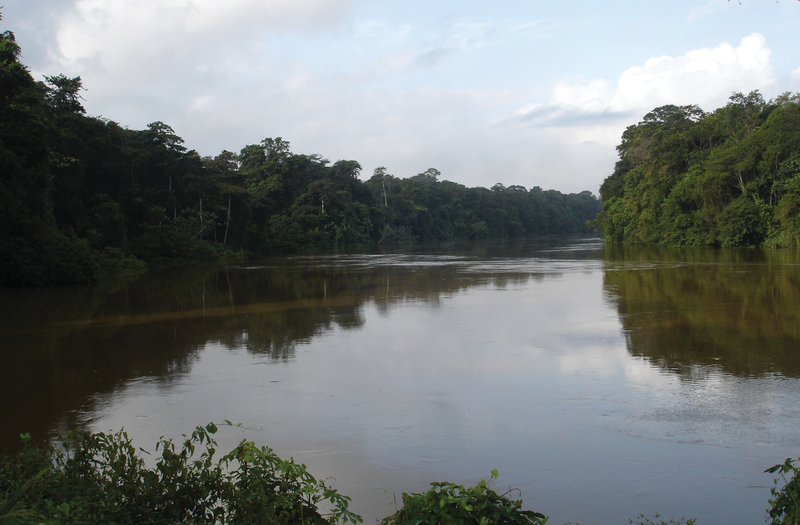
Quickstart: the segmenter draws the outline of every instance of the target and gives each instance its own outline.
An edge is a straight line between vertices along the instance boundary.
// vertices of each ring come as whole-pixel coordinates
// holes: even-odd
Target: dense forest
[[[318,155],[293,153],[287,140],[271,138],[243,147],[239,153],[225,151],[214,157],[204,157],[187,148],[172,128],[163,122],[150,123],[145,130],[131,130],[107,119],[88,116],[82,104],[81,77],[53,76],[37,82],[20,61],[20,49],[12,32],[0,33],[0,246],[0,287],[94,282],[105,271],[145,267],[145,261],[178,260],[206,261],[235,256],[438,241],[466,240],[589,232],[587,224],[600,210],[600,201],[589,192],[565,195],[557,191],[497,184],[491,188],[471,188],[441,179],[434,168],[408,178],[396,177],[379,167],[367,181],[360,180],[361,166],[354,160],[329,161]]]
[[[612,175],[605,180],[600,189],[603,211],[596,221],[609,241],[636,244],[695,247],[706,246],[738,247],[762,245],[776,247],[800,246],[800,94],[787,93],[767,102],[757,90],[748,94],[734,93],[724,107],[707,114],[696,106],[662,106],[647,114],[642,122],[627,128],[618,147],[619,159]]]

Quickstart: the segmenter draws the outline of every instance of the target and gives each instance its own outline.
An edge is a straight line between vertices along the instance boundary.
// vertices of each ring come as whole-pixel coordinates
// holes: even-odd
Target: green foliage
[[[787,458],[784,463],[776,465],[764,471],[770,473],[779,473],[781,477],[775,480],[776,486],[771,489],[772,498],[768,501],[771,507],[768,511],[771,518],[771,525],[800,525],[800,466],[795,466],[795,461],[800,462],[800,458],[794,460]],[[787,479],[786,474],[790,474],[791,478]],[[778,488],[782,480],[783,486]]]
[[[711,113],[704,113],[695,106],[663,106],[648,113],[640,123],[625,130],[618,150],[620,157],[613,172],[601,186],[602,211],[596,222],[610,242],[672,246],[800,246],[800,224],[798,220],[800,153],[800,94],[786,93],[767,103],[757,90],[748,94],[734,93],[727,105]]]
[[[0,239],[0,252],[5,252],[6,256],[0,262],[0,286],[45,286],[61,284],[87,284],[96,280],[98,276],[97,263],[86,241],[77,238],[72,231],[65,233],[50,228],[39,221],[35,221],[27,235],[13,238],[5,242]]]
[[[335,490],[318,481],[306,470],[306,466],[283,460],[276,456],[270,448],[257,448],[253,442],[243,441],[232,452],[222,458],[224,465],[238,464],[238,468],[232,471],[229,478],[232,484],[226,488],[230,504],[227,509],[230,523],[302,523],[317,524],[346,522],[359,523],[362,519],[348,510],[349,498],[338,494]],[[323,517],[317,505],[326,500],[332,507],[329,517]]]
[[[0,286],[20,286],[91,282],[98,276],[88,245],[69,228],[59,229],[54,218],[49,192],[51,185],[49,164],[58,160],[47,149],[47,121],[45,113],[44,89],[34,81],[26,67],[19,62],[20,50],[12,32],[0,32],[0,174],[0,222],[3,226],[0,230]]]
[[[130,242],[131,249],[134,255],[140,259],[150,262],[179,261],[200,262],[216,261],[225,258],[225,248],[209,241],[205,241],[190,237],[186,233],[164,228],[166,229],[156,229],[144,233]]]
[[[251,441],[243,441],[227,455],[215,460],[217,444],[211,436],[217,432],[217,426],[212,423],[198,428],[179,445],[163,437],[155,447],[159,455],[150,469],[124,430],[114,434],[80,432],[68,434],[62,443],[63,448],[39,448],[28,446],[17,455],[3,458],[0,471],[0,522],[20,524],[30,523],[59,525],[100,523],[117,524],[173,524],[182,523],[205,524],[243,523],[264,524],[300,524],[360,523],[362,518],[348,510],[349,499],[310,475],[304,466],[280,458],[267,448],[257,448]],[[326,502],[332,510],[326,513],[317,506]]]
[[[103,249],[95,251],[94,256],[98,268],[98,272],[101,277],[109,276],[118,277],[133,277],[143,274],[147,269],[147,264],[143,261],[135,257],[126,254],[118,248],[108,246]]]
[[[767,226],[759,205],[751,199],[745,196],[741,196],[726,206],[719,217],[719,242],[722,247],[730,248],[752,246],[762,245],[767,232]]]
[[[441,482],[431,483],[432,488],[424,493],[402,493],[403,507],[394,514],[382,520],[381,525],[422,525],[477,524],[481,525],[502,524],[544,525],[549,519],[542,514],[531,511],[521,511],[522,500],[510,500],[505,495],[499,495],[489,488],[490,482],[498,477],[497,470],[492,470],[490,481],[482,480],[474,487],[468,488],[453,483]]]
[[[82,82],[80,77],[69,78],[62,74],[56,76],[46,77],[46,99],[48,108],[55,114],[86,113],[80,102],[82,98],[80,94],[82,87]]]

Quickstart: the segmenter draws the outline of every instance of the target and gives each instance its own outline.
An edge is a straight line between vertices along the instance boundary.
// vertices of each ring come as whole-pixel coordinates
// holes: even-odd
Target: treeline
[[[143,130],[129,130],[110,120],[87,116],[81,102],[81,77],[48,76],[43,83],[35,81],[20,60],[20,49],[10,31],[0,34],[0,252],[0,285],[12,286],[91,282],[107,269],[142,267],[147,260],[213,260],[238,254],[260,254],[407,243],[589,232],[587,222],[599,213],[600,203],[590,192],[566,195],[557,191],[498,184],[491,188],[472,188],[439,179],[440,173],[433,169],[403,180],[378,167],[368,181],[360,181],[361,165],[349,159],[331,163],[320,156],[294,153],[282,138],[269,138],[233,153],[225,151],[215,157],[203,157],[186,147],[170,126],[156,121]]]
[[[609,241],[667,246],[711,246],[734,247],[765,245],[775,247],[800,246],[800,94],[787,93],[767,102],[757,90],[748,94],[734,93],[726,106],[708,114],[696,106],[662,106],[647,114],[642,122],[627,128],[618,147],[619,159],[612,175],[605,180],[600,189],[603,210],[596,222]]]

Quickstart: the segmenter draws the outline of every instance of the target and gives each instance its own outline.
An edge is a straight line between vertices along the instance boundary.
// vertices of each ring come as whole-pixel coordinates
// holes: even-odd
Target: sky
[[[164,0],[5,0],[0,29],[13,31],[22,49],[22,59],[37,80],[59,74],[82,77],[86,112],[136,130],[162,120],[204,157],[238,150],[267,138],[282,137],[296,153],[359,161],[364,180],[380,165],[397,177],[408,177],[436,167],[442,178],[470,186],[517,185],[570,192],[597,191],[613,169],[621,133],[657,106],[696,104],[708,112],[724,105],[732,93],[758,90],[768,99],[787,91],[800,92],[800,1],[790,0],[559,1],[517,0]]]

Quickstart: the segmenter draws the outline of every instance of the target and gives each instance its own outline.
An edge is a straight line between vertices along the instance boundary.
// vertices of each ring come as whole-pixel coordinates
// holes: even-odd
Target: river
[[[790,250],[688,250],[606,246],[599,238],[570,239],[426,247],[382,252],[280,257],[244,263],[154,269],[138,279],[93,287],[1,292],[0,311],[1,447],[14,450],[20,432],[31,432],[37,440],[51,439],[68,428],[114,431],[124,427],[136,445],[151,450],[160,435],[177,437],[211,421],[242,423],[242,428],[221,428],[217,437],[223,450],[246,438],[308,465],[310,472],[353,499],[351,507],[370,524],[392,512],[402,492],[425,491],[432,480],[472,485],[498,468],[497,492],[516,487],[526,506],[551,517],[549,523],[624,524],[640,515],[699,519],[699,525],[764,522],[772,477],[763,470],[800,453],[800,254]]]

